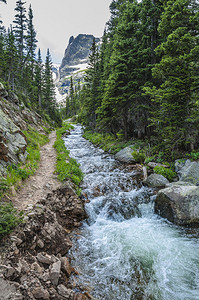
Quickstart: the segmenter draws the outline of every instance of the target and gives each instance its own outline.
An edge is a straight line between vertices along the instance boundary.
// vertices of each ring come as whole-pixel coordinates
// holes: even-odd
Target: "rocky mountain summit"
[[[58,84],[59,90],[62,94],[67,93],[70,85],[70,76],[73,76],[74,80],[74,81],[78,79],[82,80],[84,73],[83,71],[87,68],[88,58],[94,37],[97,43],[99,43],[101,39],[97,38],[96,39],[93,35],[83,34],[79,34],[78,36],[74,38],[73,36],[70,37],[69,42],[67,47],[59,69],[60,79],[59,83]]]

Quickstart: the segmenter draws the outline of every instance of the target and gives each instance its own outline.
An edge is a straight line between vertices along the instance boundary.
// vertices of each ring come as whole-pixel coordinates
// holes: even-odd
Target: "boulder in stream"
[[[170,221],[178,225],[184,225],[199,226],[199,187],[192,185],[188,184],[186,185],[182,185],[174,184],[171,186],[166,188],[159,191],[155,203],[155,212],[164,218],[166,218]]]
[[[169,182],[163,175],[157,174],[154,173],[149,176],[148,177],[144,182],[147,186],[155,188],[162,188],[166,186],[166,185],[170,183]]]

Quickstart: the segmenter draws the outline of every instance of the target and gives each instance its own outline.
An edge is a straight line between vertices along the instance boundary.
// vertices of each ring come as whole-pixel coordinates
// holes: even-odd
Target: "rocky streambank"
[[[178,176],[175,178],[175,182],[170,182],[162,175],[153,173],[153,168],[159,164],[153,163],[148,163],[148,176],[146,167],[143,167],[143,174],[141,178],[144,178],[143,184],[154,189],[154,190],[157,195],[155,202],[155,213],[159,214],[162,217],[167,219],[171,222],[178,225],[194,227],[199,227],[199,161],[191,161],[188,159],[184,159],[175,161],[175,170]],[[130,146],[125,148],[116,154],[116,159],[122,162],[127,164],[131,163],[132,164],[136,162],[132,155],[132,150]]]
[[[0,300],[9,299],[17,300],[22,299],[72,299],[76,300],[85,299],[90,299],[88,295],[84,293],[79,289],[71,275],[76,273],[70,263],[68,252],[72,245],[71,239],[72,231],[80,226],[82,220],[86,218],[83,202],[76,194],[71,183],[69,181],[48,194],[46,198],[39,201],[33,206],[29,205],[25,211],[25,216],[24,223],[19,226],[11,235],[9,240],[4,240],[7,249],[2,258],[0,266],[0,285],[1,283],[0,296]]]

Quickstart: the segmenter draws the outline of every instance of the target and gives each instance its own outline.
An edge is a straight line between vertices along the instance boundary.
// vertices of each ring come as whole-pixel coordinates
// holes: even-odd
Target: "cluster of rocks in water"
[[[154,188],[157,195],[155,202],[155,212],[161,216],[178,225],[197,227],[199,226],[199,161],[194,161],[194,162],[184,159],[186,160],[177,160],[175,163],[175,170],[178,176],[175,182],[170,182],[162,175],[153,173],[153,167],[154,168],[157,164],[153,163],[149,164],[150,169],[149,173],[152,173],[148,177],[146,174],[146,167],[143,168],[143,177],[145,177],[142,183],[149,187]],[[135,164],[136,162],[132,155],[132,149],[130,145],[116,154],[115,158],[123,163]]]
[[[89,294],[84,293],[77,287],[75,282],[71,275],[77,273],[72,267],[68,255],[68,251],[73,246],[70,238],[72,229],[78,228],[81,224],[81,222],[86,216],[82,200],[76,194],[70,182],[69,181],[56,190],[48,194],[46,199],[42,199],[33,207],[27,207],[25,214],[25,222],[18,227],[12,234],[9,240],[10,245],[1,262],[0,267],[0,300],[9,299],[17,300],[24,299],[67,299],[76,300],[91,299]]]

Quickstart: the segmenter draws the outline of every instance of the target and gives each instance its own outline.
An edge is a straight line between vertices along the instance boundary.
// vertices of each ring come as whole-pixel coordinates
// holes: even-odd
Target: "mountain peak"
[[[85,63],[85,59],[87,61],[94,37],[98,43],[100,40],[99,38],[95,38],[93,35],[89,34],[79,34],[77,37],[71,36],[63,58],[61,63],[60,70],[60,76],[63,77],[68,74],[68,68],[75,65],[80,64],[83,62]]]

